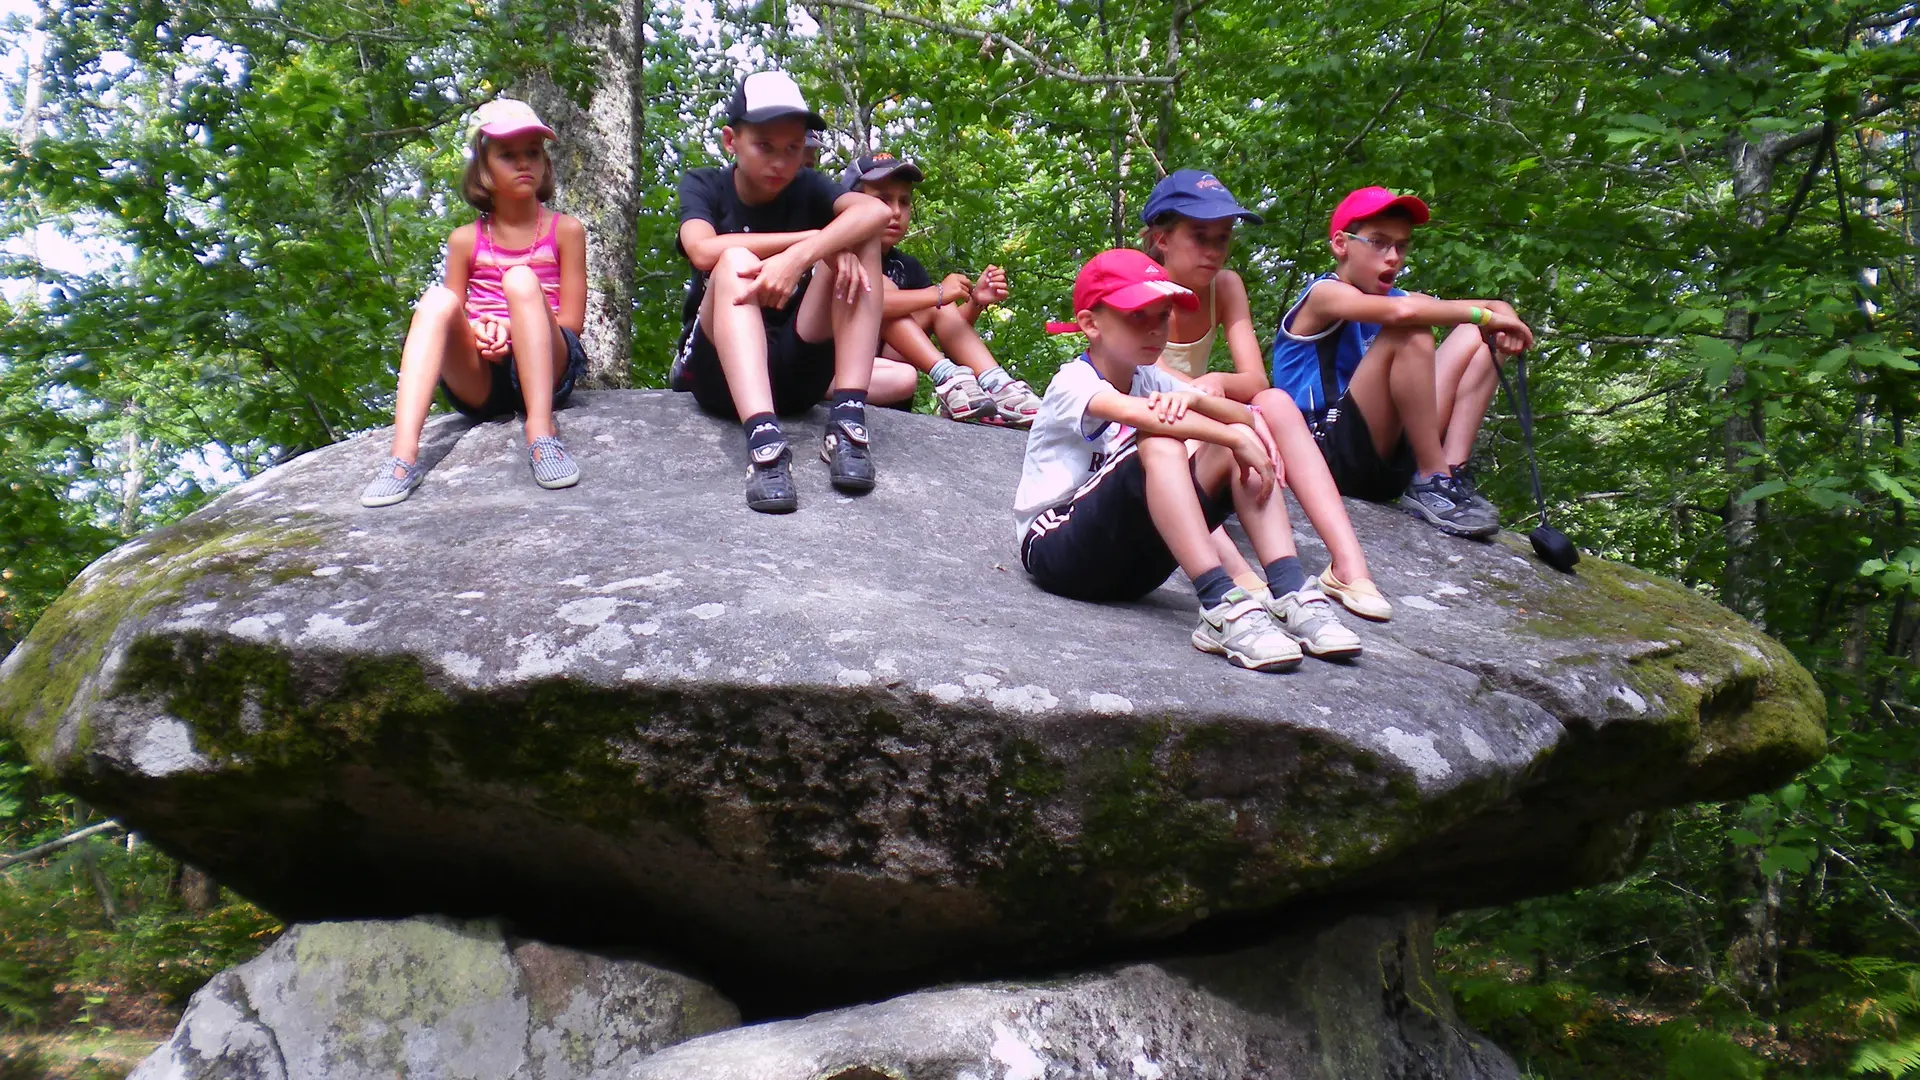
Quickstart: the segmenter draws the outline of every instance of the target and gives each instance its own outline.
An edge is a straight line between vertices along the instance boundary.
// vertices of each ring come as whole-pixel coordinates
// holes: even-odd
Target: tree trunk
[[[194,916],[203,916],[211,913],[218,904],[219,885],[208,873],[192,865],[181,863],[177,883],[178,894],[185,908]]]
[[[554,206],[582,220],[587,232],[588,301],[581,340],[589,358],[588,385],[605,388],[626,387],[631,381],[632,314],[635,298],[636,220],[641,185],[645,111],[644,36],[646,13],[639,0],[622,0],[616,6],[617,18],[609,24],[583,23],[573,29],[576,40],[597,54],[600,82],[583,110],[546,77],[536,75],[526,88],[526,97],[560,136],[555,152],[557,191]]]
[[[125,460],[123,464],[121,502],[118,525],[122,536],[132,537],[139,531],[141,519],[141,495],[144,488],[145,463],[137,426],[138,410],[134,403],[128,402],[124,408],[128,426],[124,439]]]
[[[1763,575],[1755,547],[1763,508],[1761,500],[1738,502],[1737,495],[1761,481],[1764,471],[1760,465],[1740,465],[1764,439],[1763,412],[1758,401],[1746,401],[1747,370],[1737,363],[1729,375],[1724,397],[1733,406],[1722,426],[1723,460],[1731,483],[1723,532],[1727,552],[1721,592],[1725,605],[1758,625],[1764,625],[1764,607],[1759,588]],[[1767,143],[1755,143],[1735,135],[1728,139],[1728,155],[1734,182],[1734,193],[1741,225],[1756,232],[1764,227],[1768,213],[1767,201],[1777,159]],[[1751,339],[1752,317],[1743,294],[1729,293],[1722,333],[1736,352]]]

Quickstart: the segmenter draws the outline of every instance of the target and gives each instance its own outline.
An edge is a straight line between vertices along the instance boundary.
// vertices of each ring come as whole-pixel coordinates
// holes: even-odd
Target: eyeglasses
[[[1404,258],[1408,254],[1410,247],[1410,241],[1401,241],[1393,242],[1375,239],[1348,231],[1343,234],[1351,239],[1359,241],[1384,254],[1391,253],[1396,253]]]

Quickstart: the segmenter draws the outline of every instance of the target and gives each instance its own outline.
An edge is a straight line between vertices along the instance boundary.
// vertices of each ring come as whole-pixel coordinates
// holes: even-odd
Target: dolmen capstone
[[[1390,624],[1360,624],[1365,656],[1277,675],[1240,671],[1189,647],[1195,602],[1181,578],[1137,604],[1093,606],[1041,594],[1020,571],[1008,506],[1023,452],[1021,434],[874,410],[879,489],[860,499],[836,495],[817,461],[797,466],[801,511],[769,518],[744,507],[738,431],[664,392],[593,392],[558,417],[585,477],[574,490],[542,492],[527,477],[516,424],[439,419],[428,427],[426,484],[405,504],[365,511],[356,494],[386,450],[383,431],[305,455],[231,491],[182,522],[129,543],[90,566],[0,667],[0,723],[63,785],[287,920],[484,919],[519,939],[593,951],[634,950],[725,995],[751,1019],[853,1009],[789,1023],[846,1027],[889,996],[1024,994],[1049,1016],[1094,1016],[1146,964],[1158,989],[1232,1029],[1314,1030],[1261,1009],[1304,993],[1248,975],[1247,950],[1325,951],[1355,917],[1411,942],[1434,913],[1565,890],[1622,876],[1642,854],[1663,808],[1774,787],[1823,751],[1824,704],[1809,676],[1780,645],[1688,588],[1592,557],[1564,576],[1533,560],[1523,538],[1458,541],[1385,507],[1348,502],[1375,578],[1397,609]],[[706,1052],[761,1053],[767,1037],[728,1031],[673,1048],[685,1076],[723,1075]],[[1007,1076],[947,1054],[948,1065],[852,1065],[881,1074]],[[1024,1028],[981,1014],[941,1029],[960,1042]],[[1394,1076],[1475,1076],[1451,1050]],[[1296,534],[1309,570],[1326,556],[1295,507]],[[1097,1075],[1063,1057],[1032,1076]],[[1219,1075],[1312,1075],[1222,1066]]]

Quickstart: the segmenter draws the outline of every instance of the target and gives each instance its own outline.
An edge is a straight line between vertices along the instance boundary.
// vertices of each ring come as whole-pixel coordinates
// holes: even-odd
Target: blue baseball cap
[[[1210,173],[1190,169],[1177,171],[1162,179],[1153,189],[1141,211],[1142,222],[1149,223],[1164,213],[1171,212],[1196,220],[1244,219],[1256,225],[1264,223],[1260,216],[1239,205],[1226,186]]]

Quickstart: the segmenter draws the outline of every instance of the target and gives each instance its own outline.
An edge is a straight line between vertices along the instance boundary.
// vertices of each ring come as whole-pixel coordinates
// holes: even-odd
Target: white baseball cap
[[[762,123],[789,116],[803,116],[810,130],[823,130],[826,126],[824,119],[809,108],[798,86],[789,75],[778,70],[749,74],[739,84],[730,102],[727,115],[729,124]]]

